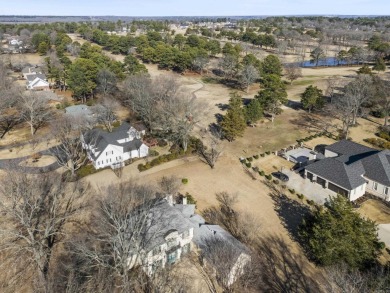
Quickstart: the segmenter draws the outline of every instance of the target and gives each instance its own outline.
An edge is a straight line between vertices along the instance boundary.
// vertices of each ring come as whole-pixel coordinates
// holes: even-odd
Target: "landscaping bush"
[[[270,175],[265,175],[265,177],[267,180],[271,180],[272,179],[272,175],[268,174]]]
[[[390,149],[390,141],[382,140],[384,139],[374,138],[366,138],[368,139],[364,139],[364,141],[375,146],[379,148],[386,149]]]
[[[259,168],[256,166],[251,168],[253,169],[252,170],[256,172],[259,172]]]
[[[386,244],[383,242],[379,242],[378,245],[379,249],[381,249],[381,250],[386,248]]]
[[[271,152],[270,151],[266,151],[265,153],[266,155],[270,155]]]
[[[97,171],[92,164],[88,164],[90,165],[85,165],[83,166],[79,169],[76,172],[78,178],[82,178],[92,174],[96,173]]]
[[[187,204],[192,204],[196,205],[197,202],[192,195],[187,192],[186,192],[185,196],[187,200]]]
[[[255,159],[259,159],[259,155],[254,155],[253,158]]]
[[[279,184],[279,180],[275,179],[273,181],[274,184],[278,185]]]
[[[249,162],[248,162],[244,164],[247,166],[245,167],[250,168],[251,167],[251,163]]]
[[[159,154],[159,152],[155,150],[149,150],[149,156],[158,156]]]
[[[314,205],[315,204],[313,200],[311,200],[307,199],[307,203],[310,205]]]
[[[289,189],[289,190],[291,194],[295,194],[295,190],[293,189]]]
[[[259,175],[261,176],[265,176],[265,172],[261,170],[260,172],[259,170]]]
[[[181,182],[184,184],[187,184],[188,183],[188,179],[186,178],[182,178]]]
[[[253,159],[254,158],[250,157],[246,159],[250,162],[254,161],[253,160]]]
[[[302,194],[297,194],[297,197],[302,200],[304,197],[304,195]]]
[[[159,139],[157,143],[158,146],[160,147],[164,147],[168,145],[167,141],[163,140],[164,139]]]
[[[259,155],[262,157],[265,157],[265,154],[263,153]]]
[[[241,163],[245,163],[246,162],[246,158],[241,158],[239,159]]]

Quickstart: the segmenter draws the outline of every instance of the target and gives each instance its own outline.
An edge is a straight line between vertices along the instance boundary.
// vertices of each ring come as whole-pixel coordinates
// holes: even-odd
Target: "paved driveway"
[[[298,193],[304,194],[305,198],[312,200],[319,204],[324,204],[326,200],[330,196],[334,196],[337,194],[332,191],[324,188],[318,184],[314,182],[310,182],[309,180],[305,179],[298,174],[293,171],[287,170],[282,171],[289,176],[289,180],[286,184],[288,188],[293,189]]]

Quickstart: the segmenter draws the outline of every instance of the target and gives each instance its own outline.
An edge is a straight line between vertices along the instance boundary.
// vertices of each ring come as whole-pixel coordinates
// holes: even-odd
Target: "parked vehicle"
[[[289,177],[285,174],[279,171],[277,172],[273,172],[272,175],[273,176],[278,179],[284,182],[285,182],[289,181]]]

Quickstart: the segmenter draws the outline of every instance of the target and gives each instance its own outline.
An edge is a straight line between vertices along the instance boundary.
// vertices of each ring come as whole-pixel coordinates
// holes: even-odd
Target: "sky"
[[[67,15],[100,16],[104,15],[127,16],[226,16],[233,15],[237,16],[254,15],[361,15],[390,15],[390,0],[277,0],[160,0],[0,0],[0,15]]]

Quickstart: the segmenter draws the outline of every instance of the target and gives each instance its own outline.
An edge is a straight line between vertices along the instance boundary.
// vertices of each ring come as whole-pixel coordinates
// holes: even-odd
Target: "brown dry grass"
[[[378,200],[370,199],[366,201],[365,201],[358,210],[359,214],[363,215],[362,216],[370,219],[377,222],[379,224],[386,224],[390,223],[390,208],[380,201]]]
[[[281,157],[274,155],[270,155],[263,157],[261,157],[257,160],[252,161],[252,166],[255,166],[262,170],[267,174],[284,169],[284,170],[292,168],[294,165],[294,163],[288,161]]]

